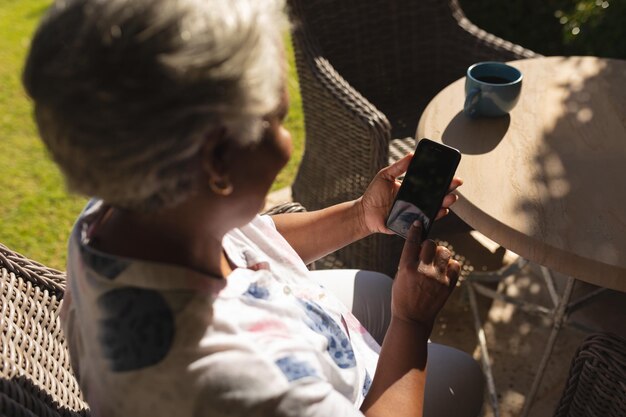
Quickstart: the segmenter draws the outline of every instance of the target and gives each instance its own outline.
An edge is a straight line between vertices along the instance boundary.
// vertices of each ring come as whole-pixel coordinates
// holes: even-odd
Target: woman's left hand
[[[393,234],[393,232],[386,227],[386,220],[397,193],[400,187],[400,182],[396,179],[407,171],[412,155],[414,154],[410,153],[393,164],[379,171],[370,184],[363,195],[358,201],[361,206],[361,214],[364,227],[371,233],[378,233]],[[452,192],[464,182],[459,178],[455,177],[452,181],[436,218],[439,219],[444,216],[449,212],[449,207],[459,198]]]

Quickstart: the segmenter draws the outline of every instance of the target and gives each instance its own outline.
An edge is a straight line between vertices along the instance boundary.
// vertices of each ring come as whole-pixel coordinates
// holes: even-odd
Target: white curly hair
[[[34,102],[36,119],[40,134],[50,153],[65,175],[70,190],[102,199],[111,205],[134,210],[153,210],[177,204],[198,189],[199,150],[211,132],[225,128],[231,138],[243,147],[260,139],[262,118],[278,106],[285,80],[284,57],[282,38],[287,25],[282,0],[57,0],[41,23],[33,39],[23,75],[23,83]]]

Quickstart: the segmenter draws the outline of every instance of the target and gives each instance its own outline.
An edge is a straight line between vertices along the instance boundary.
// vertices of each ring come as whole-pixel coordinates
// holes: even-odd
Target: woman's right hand
[[[460,270],[458,262],[452,260],[450,251],[442,246],[438,246],[431,240],[421,241],[422,224],[416,221],[410,227],[400,260],[397,274],[392,288],[392,315],[397,319],[424,324],[431,330],[436,316],[444,305],[456,285]]]
[[[410,227],[401,257],[397,274],[392,287],[392,318],[382,346],[374,379],[361,409],[368,417],[395,416],[419,416],[423,415],[424,393],[426,382],[428,348],[427,343],[436,316],[445,303],[457,282],[460,268],[458,263],[452,259],[449,251],[430,240],[421,243],[422,223],[416,222]]]

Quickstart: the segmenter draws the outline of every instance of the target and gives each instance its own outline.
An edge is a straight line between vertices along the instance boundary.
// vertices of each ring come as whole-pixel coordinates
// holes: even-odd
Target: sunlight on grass
[[[50,2],[46,0],[6,0],[0,4],[0,118],[0,164],[2,171],[0,181],[0,242],[51,267],[63,268],[65,261],[66,241],[74,219],[84,204],[85,199],[66,195],[62,178],[56,166],[49,160],[38,137],[31,115],[31,106],[21,86],[20,77],[24,57],[33,29]]]
[[[288,89],[290,100],[290,108],[289,113],[285,121],[285,125],[292,135],[293,139],[293,153],[291,159],[288,164],[278,176],[271,190],[276,190],[290,185],[294,180],[302,155],[304,148],[304,123],[303,112],[296,69],[293,48],[290,38],[286,36],[285,41],[289,66],[288,83]]]
[[[21,86],[20,76],[26,51],[37,23],[51,2],[50,0],[1,0],[0,5],[0,165],[2,174],[0,178],[0,242],[17,251],[48,266],[64,269],[67,240],[74,220],[87,199],[67,194],[60,172],[47,156],[32,120],[31,105]],[[304,136],[301,104],[290,42],[288,42],[288,56],[290,60],[289,89],[292,104],[286,125],[291,131],[294,139],[294,154],[289,164],[276,180],[273,190],[289,185],[293,181],[302,153]]]

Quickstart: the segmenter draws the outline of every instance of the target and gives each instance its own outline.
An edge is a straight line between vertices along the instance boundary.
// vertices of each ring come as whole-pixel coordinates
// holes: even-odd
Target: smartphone
[[[422,238],[426,239],[437,214],[441,207],[461,158],[461,153],[455,148],[426,139],[421,139],[418,144],[405,176],[389,214],[386,224],[389,229],[406,239],[409,228],[415,220],[420,220],[423,226]]]

